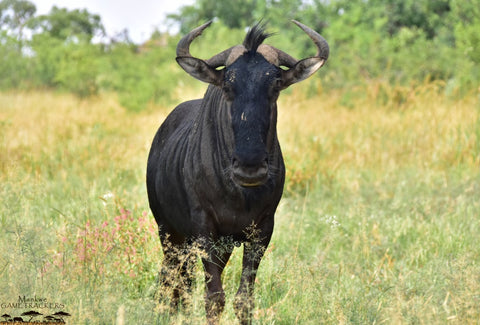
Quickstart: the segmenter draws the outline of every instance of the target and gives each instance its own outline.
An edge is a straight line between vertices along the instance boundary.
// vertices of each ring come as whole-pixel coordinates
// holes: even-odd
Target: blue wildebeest
[[[310,76],[320,68],[328,58],[329,48],[323,37],[305,25],[294,21],[314,42],[318,51],[314,57],[297,60],[286,53],[263,43],[268,36],[263,25],[257,24],[247,34],[243,44],[232,47],[206,60],[191,56],[189,48],[191,43],[211,22],[205,24],[193,30],[182,38],[177,45],[177,62],[189,75],[210,84],[203,98],[185,102],[175,108],[160,127],[154,138],[148,160],[147,173],[147,188],[150,207],[158,225],[164,254],[161,277],[166,285],[173,286],[173,307],[189,290],[192,274],[189,270],[193,259],[183,258],[195,244],[201,248],[205,274],[206,290],[205,305],[208,323],[217,323],[225,304],[225,296],[221,281],[221,275],[235,245],[244,244],[243,263],[240,284],[234,303],[235,313],[242,324],[250,324],[253,305],[253,289],[258,266],[272,235],[274,223],[274,214],[282,194],[285,176],[285,169],[276,130],[277,114],[277,99],[281,90]],[[166,280],[173,271],[178,277],[176,282]]]

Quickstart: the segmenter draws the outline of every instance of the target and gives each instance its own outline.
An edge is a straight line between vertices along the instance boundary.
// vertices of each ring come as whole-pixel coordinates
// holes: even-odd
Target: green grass
[[[369,88],[325,94],[319,87],[316,95],[308,98],[296,88],[280,99],[279,132],[287,166],[286,190],[278,210],[274,235],[260,267],[256,288],[255,324],[477,324],[480,317],[480,109],[478,93],[457,100],[444,96],[438,83],[401,88],[375,82]],[[144,179],[147,154],[154,132],[171,108],[153,106],[141,113],[127,113],[111,95],[80,101],[66,94],[0,93],[0,261],[0,303],[18,302],[18,296],[45,297],[49,303],[60,303],[72,316],[66,321],[73,324],[129,324],[195,324],[204,322],[202,268],[198,267],[191,312],[183,310],[176,316],[167,315],[165,306],[157,303],[157,272],[162,256],[155,223],[148,208]],[[241,270],[241,249],[236,249],[224,273],[227,304],[221,323],[229,324],[235,321],[232,305]],[[0,313],[19,315],[28,309],[0,308]],[[38,310],[45,314],[59,311],[53,309]]]

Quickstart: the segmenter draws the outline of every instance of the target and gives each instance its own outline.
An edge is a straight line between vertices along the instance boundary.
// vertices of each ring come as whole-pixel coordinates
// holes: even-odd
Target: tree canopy
[[[0,25],[2,28],[2,30],[11,30],[13,34],[17,35],[20,40],[23,36],[23,29],[28,21],[33,17],[36,11],[36,8],[34,4],[26,0],[3,0],[0,4]]]
[[[289,21],[296,19],[320,32],[330,44],[331,54],[325,70],[311,82],[322,83],[323,87],[349,88],[379,79],[394,84],[406,84],[428,80],[442,80],[447,91],[460,92],[479,88],[480,73],[480,0],[257,0],[237,1],[198,0],[192,5],[182,7],[175,13],[168,15],[166,23],[179,26],[181,35],[211,19],[216,21],[192,46],[192,51],[205,58],[242,41],[246,28],[261,20],[268,23],[268,30],[277,34],[267,41],[298,58],[311,55],[314,50],[310,40]],[[175,64],[175,48],[179,35],[153,31],[150,40],[143,44],[134,44],[128,36],[128,25],[120,35],[107,35],[100,16],[85,9],[67,9],[54,6],[46,15],[36,15],[36,6],[27,0],[0,0],[0,7],[0,80],[0,89],[44,87],[74,92],[80,96],[88,96],[103,91],[117,92],[123,104],[131,109],[141,109],[149,102],[168,100],[178,85],[192,82]]]
[[[89,13],[86,9],[77,9],[69,11],[65,8],[60,8],[53,6],[49,14],[36,17],[30,20],[30,26],[35,33],[47,34],[51,37],[63,40],[75,38],[85,38],[86,42],[90,42],[94,36],[105,36],[105,30],[99,15]]]

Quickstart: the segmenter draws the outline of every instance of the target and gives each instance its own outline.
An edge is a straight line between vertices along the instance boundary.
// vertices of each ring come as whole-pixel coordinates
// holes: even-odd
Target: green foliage
[[[447,94],[462,95],[473,89],[477,89],[480,82],[480,0],[459,1],[455,0],[416,1],[391,0],[315,1],[289,0],[267,1],[199,0],[193,5],[182,7],[178,13],[169,15],[169,22],[180,25],[182,35],[207,20],[215,19],[215,23],[192,45],[192,54],[205,59],[243,40],[246,27],[262,20],[268,23],[269,32],[275,33],[267,42],[298,58],[308,57],[316,53],[311,40],[291,23],[289,19],[297,19],[310,26],[322,34],[330,44],[331,55],[325,68],[313,78],[308,89],[309,94],[314,95],[321,79],[321,89],[350,88],[380,80],[396,85],[406,85],[432,80],[442,80]],[[107,41],[100,16],[79,9],[71,10],[53,7],[47,15],[35,16],[36,7],[26,0],[2,0],[0,4],[0,53],[5,60],[0,61],[0,89],[44,87],[72,92],[82,97],[97,94],[103,91],[112,91],[117,93],[122,105],[134,111],[142,110],[152,103],[164,103],[174,100],[179,94],[174,91],[178,85],[195,84],[175,63],[175,47],[180,35],[161,34],[157,30],[145,44],[132,44],[126,30],[122,37],[114,37]]]
[[[230,28],[242,28],[251,24],[254,20],[253,15],[256,11],[258,7],[257,1],[253,0],[241,1],[225,1],[199,0],[196,3],[190,6],[184,6],[178,14],[173,14],[169,15],[170,19],[182,22],[182,32],[186,33],[197,25],[202,21],[211,20],[219,16],[226,24]]]
[[[0,61],[0,80],[0,89],[18,88],[22,88],[26,86],[25,83],[29,79],[31,71],[30,72],[31,63],[29,59],[24,57],[20,54],[19,44],[17,40],[11,36],[7,35],[5,31],[0,31],[0,39],[2,42],[0,48],[0,57],[2,58]]]
[[[181,70],[172,70],[173,64],[171,60],[174,56],[175,51],[171,43],[159,46],[163,39],[157,39],[145,44],[141,47],[120,43],[113,46],[103,58],[103,62],[100,85],[102,89],[112,90],[118,93],[120,103],[130,110],[139,111],[145,108],[150,102],[159,103],[169,102],[177,85],[176,81]]]
[[[48,35],[34,35],[33,39],[31,43],[31,47],[35,54],[32,60],[34,64],[34,78],[33,83],[38,86],[55,87],[56,85],[56,78],[59,68],[58,64],[61,60],[62,55],[63,43],[61,40],[49,37]]]
[[[454,81],[457,83],[457,87],[463,86],[472,87],[478,86],[480,75],[480,34],[477,32],[480,25],[480,1],[472,0],[470,1],[452,1],[452,4],[454,16],[459,18],[455,22],[453,30],[454,30],[455,43],[458,50],[456,53],[456,62],[459,70],[455,77]]]
[[[297,19],[311,26],[325,36],[331,46],[331,56],[322,77],[327,87],[348,87],[369,82],[376,79],[386,80],[395,84],[407,84],[413,81],[420,82],[426,79],[449,81],[450,88],[472,88],[479,83],[478,71],[475,57],[478,38],[476,30],[480,29],[479,16],[480,1],[476,0],[466,2],[449,0],[421,1],[378,0],[362,1],[313,1],[305,2],[293,0],[257,2],[255,10],[244,11],[234,10],[237,1],[219,1],[202,0],[191,6],[183,7],[178,15],[170,15],[170,19],[181,24],[183,32],[187,32],[200,22],[216,17],[230,28],[237,28],[249,25],[262,19],[268,20],[271,31],[279,31],[280,35],[268,41],[298,57],[303,57],[313,49],[308,38],[302,38],[298,30],[288,23],[288,19]],[[223,7],[232,8],[229,12],[222,12]],[[235,20],[231,18],[232,12],[236,12]]]
[[[69,40],[84,39],[88,44],[94,36],[101,36],[105,34],[104,28],[99,15],[91,14],[85,9],[82,10],[76,9],[70,11],[65,8],[60,8],[53,6],[49,14],[40,16],[30,20],[29,23],[30,27],[35,31],[43,34],[47,34],[52,37],[64,40]]]
[[[24,0],[4,0],[0,2],[0,31],[6,28],[12,30],[12,32],[18,36],[18,40],[22,40],[23,36],[23,30],[28,22],[34,15],[36,11],[36,8],[34,4],[28,1]]]
[[[98,79],[100,61],[102,54],[101,49],[98,45],[87,43],[66,42],[60,39],[44,34],[34,35],[31,46],[36,55],[32,58],[34,70],[34,74],[31,82],[40,87],[44,86],[52,88],[57,88],[71,92],[82,97],[98,93],[97,77]]]
[[[58,71],[55,77],[55,80],[59,86],[66,90],[74,93],[82,97],[98,93],[98,88],[97,79],[99,71],[99,59],[101,52],[98,46],[90,44],[78,46],[78,44],[70,43],[65,48],[58,64]]]

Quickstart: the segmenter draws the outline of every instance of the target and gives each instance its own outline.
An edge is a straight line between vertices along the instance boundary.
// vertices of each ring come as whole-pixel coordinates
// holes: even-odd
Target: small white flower
[[[333,215],[326,215],[325,218],[325,222],[330,225],[331,228],[335,228],[340,226],[340,224],[338,220],[337,221],[337,216]]]
[[[102,202],[104,206],[106,206],[108,201],[109,200],[113,198],[114,198],[114,194],[110,191],[106,193],[99,198],[104,202]]]

